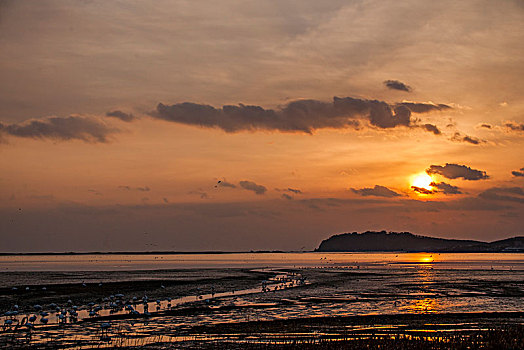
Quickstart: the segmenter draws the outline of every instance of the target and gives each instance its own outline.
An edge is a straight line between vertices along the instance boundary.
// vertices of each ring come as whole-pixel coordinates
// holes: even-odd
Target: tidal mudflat
[[[4,259],[0,276],[1,347],[66,348],[121,348],[125,347],[188,348],[236,347],[241,348],[288,348],[297,347],[333,348],[358,348],[358,344],[380,344],[394,348],[407,344],[437,348],[446,344],[496,344],[497,348],[522,348],[524,317],[524,272],[522,254],[463,255],[459,256],[426,253],[408,254],[359,254],[284,253],[280,254],[253,254],[207,255],[207,262],[186,256],[150,256],[139,262],[132,257],[98,256],[88,272],[84,256],[64,265],[55,257],[40,256],[39,269],[26,267],[32,263],[18,257]]]

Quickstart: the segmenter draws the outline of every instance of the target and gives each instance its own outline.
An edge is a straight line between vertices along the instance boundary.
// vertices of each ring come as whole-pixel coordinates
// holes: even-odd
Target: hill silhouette
[[[389,232],[383,231],[377,232],[371,231],[367,231],[362,233],[353,232],[334,235],[323,241],[315,251],[324,252],[363,251],[403,251],[418,252],[422,251],[443,252],[524,252],[524,236],[516,237],[490,242],[485,242],[473,240],[469,240],[447,239],[416,235],[409,232]]]

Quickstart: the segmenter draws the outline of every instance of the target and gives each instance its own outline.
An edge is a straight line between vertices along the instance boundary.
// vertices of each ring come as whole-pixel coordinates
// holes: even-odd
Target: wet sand
[[[309,348],[359,348],[373,344],[388,348],[425,348],[456,344],[458,348],[473,344],[495,344],[492,348],[522,348],[523,329],[524,271],[480,269],[473,270],[434,269],[430,264],[410,267],[385,267],[361,268],[338,266],[270,270],[229,268],[152,270],[148,271],[44,272],[5,272],[0,275],[0,302],[2,313],[12,311],[14,304],[18,305],[19,316],[38,314],[33,305],[38,304],[52,315],[54,303],[70,311],[73,303],[84,315],[93,308],[87,304],[101,305],[107,312],[61,324],[42,324],[40,315],[31,329],[20,326],[4,327],[0,336],[0,347],[5,348],[91,348]],[[158,310],[151,307],[147,314],[139,302],[131,302],[133,295],[140,300],[145,295],[160,302]],[[293,278],[304,277],[304,284],[286,281],[263,282],[283,271]],[[181,298],[185,302],[167,307],[167,299]],[[106,309],[116,299],[122,299],[115,311]],[[124,305],[131,305],[137,313],[127,312]],[[512,339],[506,346],[500,342],[504,339]]]
[[[200,294],[202,290],[209,291],[223,292],[248,288],[259,285],[261,281],[267,279],[271,274],[259,272],[248,269],[200,269],[196,270],[183,269],[177,270],[98,272],[5,272],[1,274],[0,285],[0,310],[4,312],[16,304],[23,310],[32,310],[32,305],[62,304],[71,299],[75,305],[85,305],[91,302],[101,302],[103,298],[113,294],[135,295],[141,298],[146,295],[151,299],[164,299],[168,297],[175,298],[190,295]]]

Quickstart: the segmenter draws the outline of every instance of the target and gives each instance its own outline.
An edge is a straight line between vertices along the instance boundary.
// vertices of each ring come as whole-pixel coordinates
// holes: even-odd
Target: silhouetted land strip
[[[447,239],[416,235],[408,232],[388,232],[384,231],[378,232],[368,231],[363,233],[354,232],[335,235],[321,242],[320,246],[315,251],[321,252],[358,252],[389,251],[418,252],[524,252],[524,236],[515,237],[491,242],[486,242],[471,240],[467,240]]]
[[[127,251],[105,252],[94,251],[90,252],[0,252],[0,256],[41,256],[64,255],[182,255],[215,254],[231,254],[254,253],[299,253],[305,251],[293,251],[271,250],[258,250],[256,251]]]

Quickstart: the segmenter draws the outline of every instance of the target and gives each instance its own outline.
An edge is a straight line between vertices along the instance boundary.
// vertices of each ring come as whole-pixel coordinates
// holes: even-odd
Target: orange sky
[[[0,2],[0,193],[0,236],[3,251],[192,250],[311,249],[330,234],[366,230],[403,230],[440,237],[494,240],[524,233],[524,102],[522,98],[524,69],[524,8],[519,1],[492,2],[366,1],[317,1],[196,2],[188,1],[72,2]],[[412,177],[429,169],[434,183],[424,195],[412,189]]]

